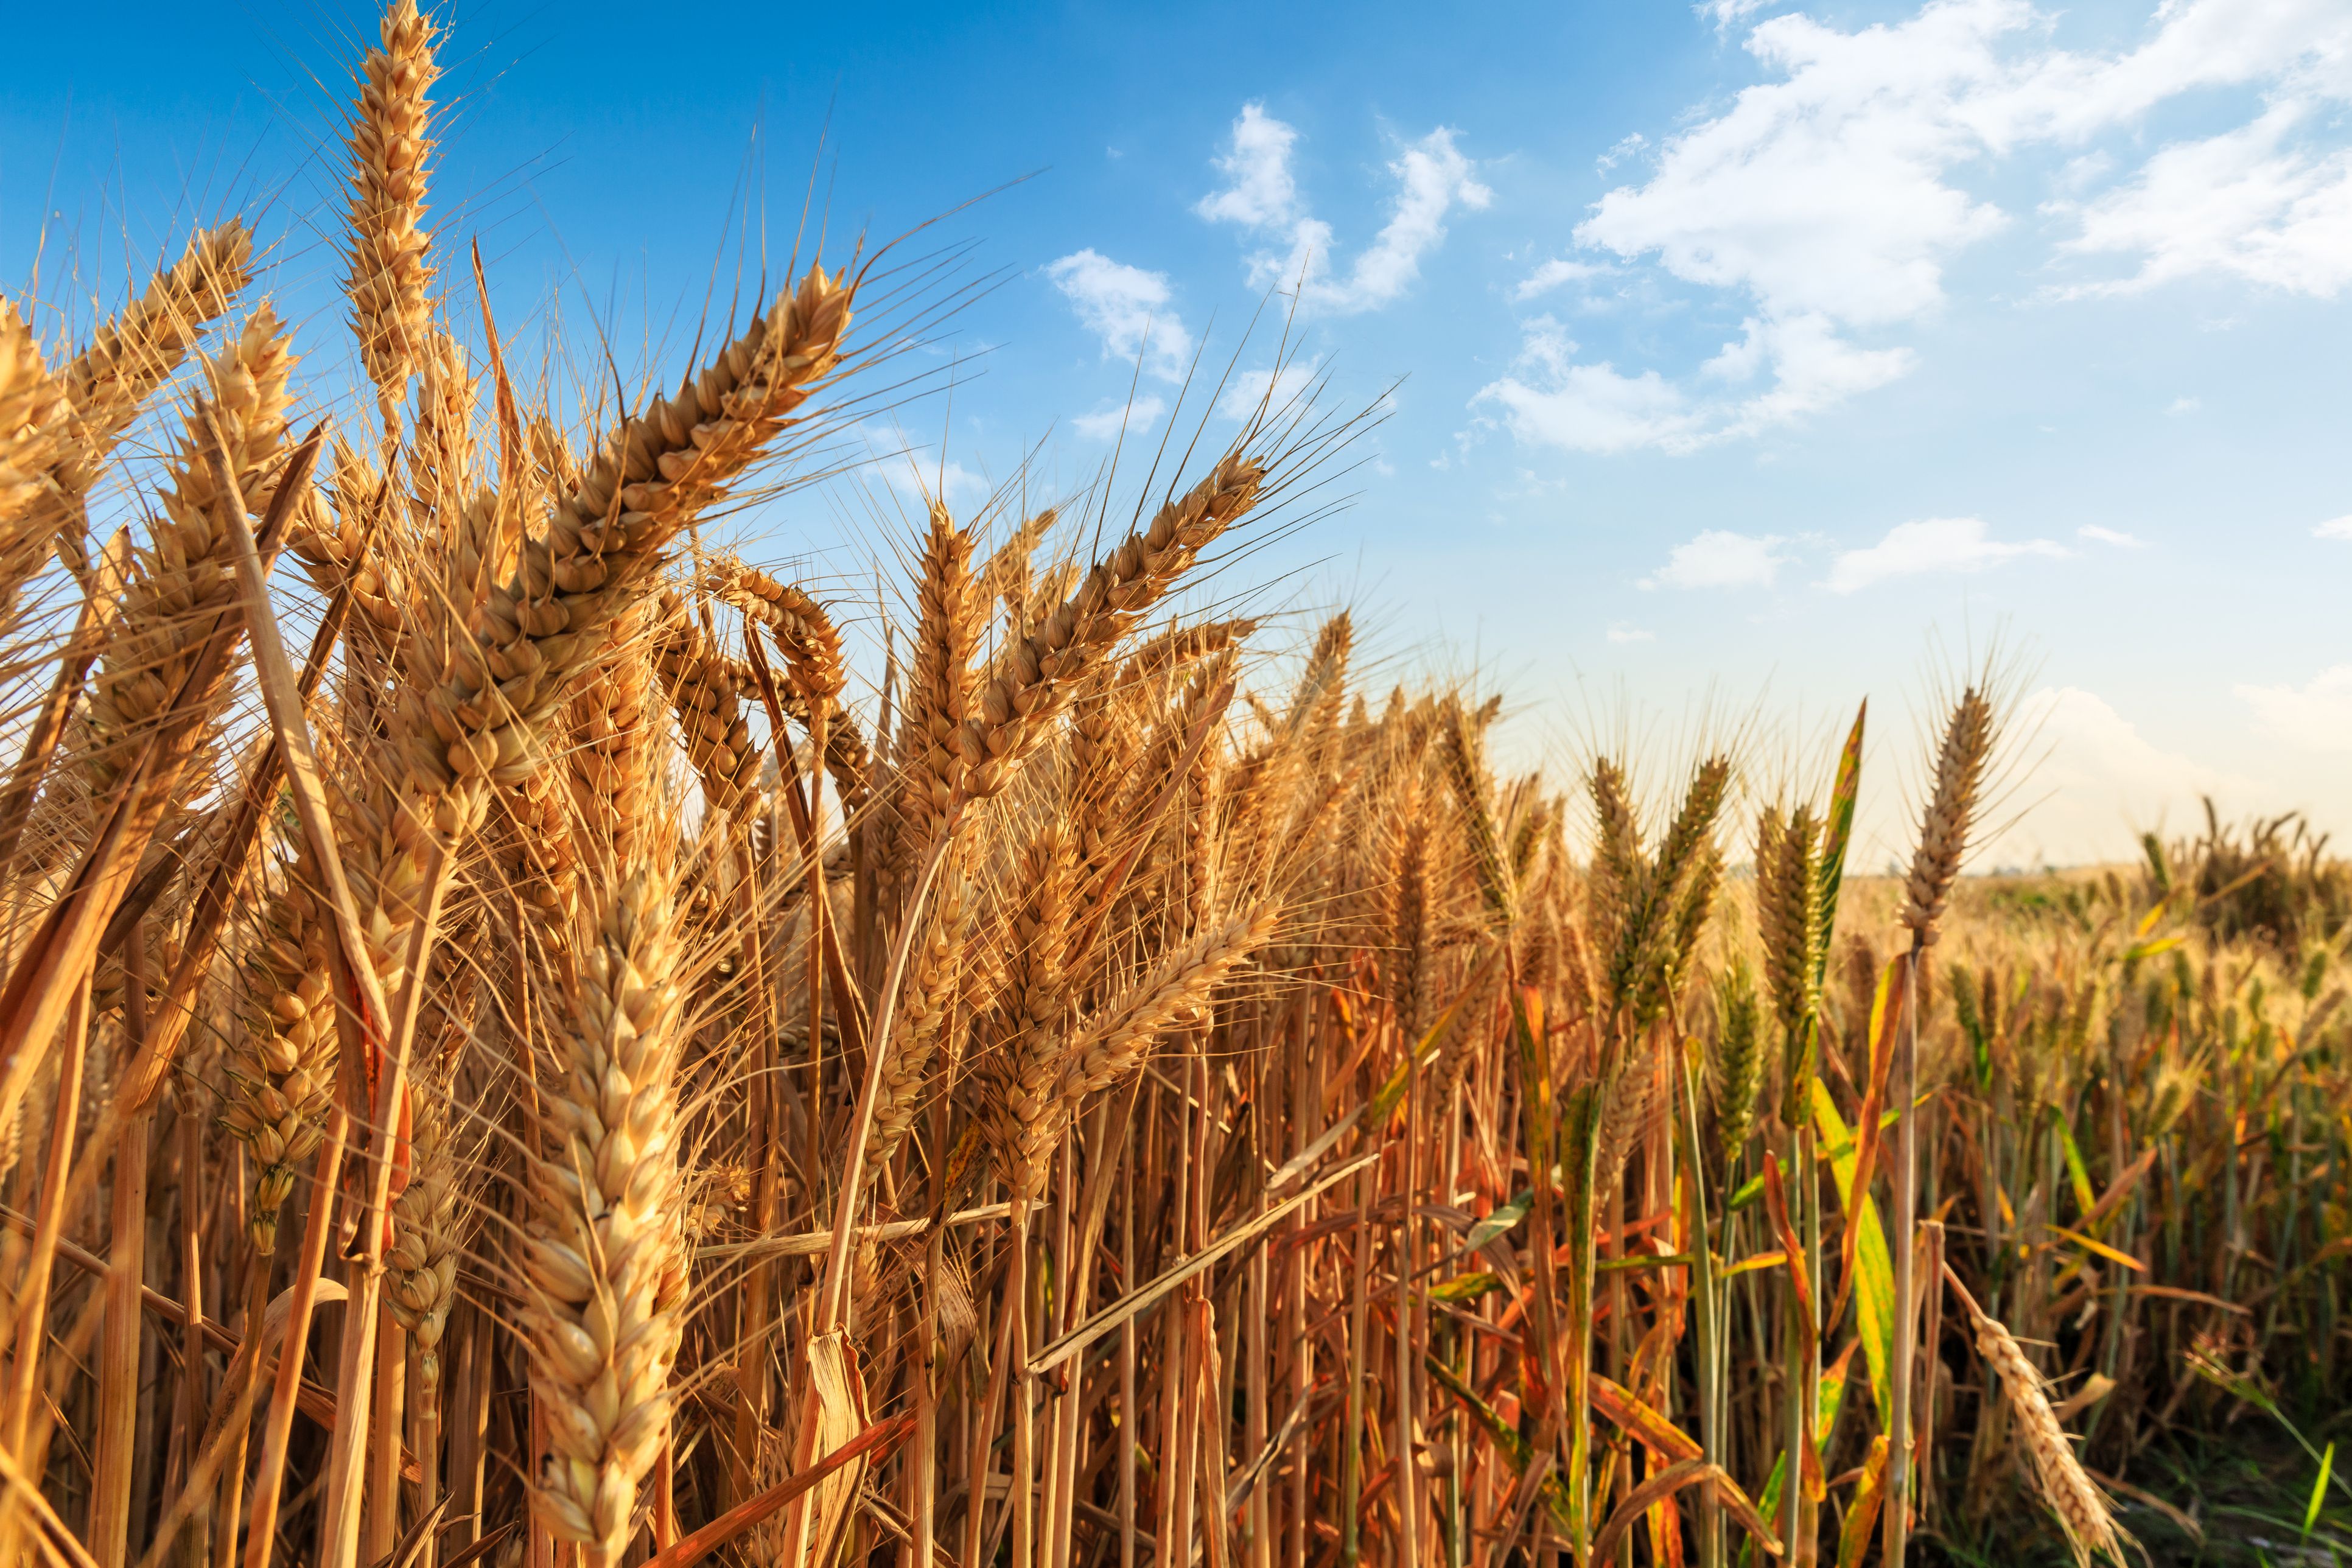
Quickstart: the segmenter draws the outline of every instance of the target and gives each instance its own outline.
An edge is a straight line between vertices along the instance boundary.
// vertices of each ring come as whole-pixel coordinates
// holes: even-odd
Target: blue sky
[[[1515,753],[1561,758],[1591,733],[1681,738],[1704,710],[1811,742],[1864,692],[1874,697],[1882,781],[1909,754],[1927,671],[1999,637],[2023,655],[2032,772],[1995,860],[2120,854],[2139,825],[2187,826],[2196,794],[2352,827],[2352,661],[2343,601],[2352,573],[2352,0],[2179,0],[2035,8],[2009,0],[1909,5],[1329,6],[647,8],[499,2],[454,12],[436,216],[445,242],[479,237],[504,328],[529,340],[555,298],[574,347],[601,327],[625,368],[677,363],[710,290],[790,247],[813,168],[829,231],[889,237],[993,190],[929,231],[990,284],[940,331],[925,363],[957,391],[898,408],[897,424],[969,506],[1034,448],[1041,490],[1092,474],[1133,388],[1131,424],[1232,429],[1201,388],[1176,408],[1188,355],[1264,378],[1294,289],[1293,352],[1342,405],[1394,395],[1344,487],[1352,505],[1252,557],[1277,607],[1352,602],[1390,665],[1473,671],[1511,696]],[[369,12],[315,4],[292,12],[48,6],[16,23],[24,50],[60,68],[0,100],[0,276],[21,284],[49,216],[44,296],[118,298],[124,250],[143,258],[195,212],[241,205],[278,241],[271,287],[331,324],[334,108]],[[853,578],[880,544],[868,497],[793,496],[753,521],[751,552]],[[1885,848],[1904,836],[1890,789],[1872,829]],[[317,367],[348,352],[321,330]]]

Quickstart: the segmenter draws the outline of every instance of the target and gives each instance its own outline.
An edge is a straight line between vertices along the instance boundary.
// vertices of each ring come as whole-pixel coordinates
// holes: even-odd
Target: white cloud
[[[1707,589],[1772,586],[1779,567],[1791,558],[1779,549],[1789,541],[1779,535],[1748,536],[1728,531],[1708,530],[1673,549],[1666,565],[1637,584],[1643,588]]]
[[[1295,362],[1283,365],[1278,371],[1255,370],[1235,374],[1217,405],[1218,412],[1229,419],[1246,421],[1257,416],[1262,407],[1268,416],[1277,416],[1309,391],[1315,380],[1315,366],[1310,363]]]
[[[2018,790],[2021,813],[1975,857],[1986,868],[2046,861],[2064,865],[2132,856],[2136,836],[2189,810],[2201,795],[2246,803],[2264,799],[2263,786],[2249,777],[2212,767],[2150,742],[2105,699],[2078,687],[2038,689],[2022,701],[2012,726],[2033,765]]]
[[[1626,377],[1607,363],[1581,364],[1572,362],[1577,346],[1549,317],[1529,323],[1516,373],[1484,387],[1473,404],[1496,405],[1517,438],[1525,443],[1600,454],[1619,453],[1655,445],[1677,451],[1692,449],[1703,440],[1700,416],[1692,412],[1683,393],[1653,370]]]
[[[2312,533],[2316,537],[2334,540],[2352,541],[2352,514],[2320,522],[2312,529]]]
[[[2202,407],[2201,399],[2195,396],[2179,396],[2168,405],[2166,412],[2173,416],[2183,416],[2200,412]]]
[[[1167,276],[1111,260],[1089,247],[1060,258],[1046,267],[1046,275],[1073,306],[1082,324],[1100,339],[1105,357],[1131,363],[1141,357],[1143,372],[1167,381],[1181,381],[1192,353],[1191,338],[1171,308],[1171,294]]]
[[[2074,293],[2127,293],[2192,277],[2214,276],[2330,300],[2352,279],[2352,150],[2324,151],[2300,142],[2297,134],[2318,110],[2314,102],[2292,100],[2274,104],[2252,123],[2210,138],[2166,146],[2128,184],[2083,205],[2056,208],[2077,218],[2080,232],[2062,247],[2074,255],[2120,254],[2142,258],[2137,270],[2126,278],[2080,286]]]
[[[1945,308],[1947,269],[1958,254],[2014,226],[2010,214],[1968,188],[1978,171],[2033,150],[2068,153],[2196,88],[2255,87],[2263,105],[2249,123],[2215,136],[2163,146],[2118,175],[2106,147],[2067,157],[2057,175],[2067,196],[2044,210],[2072,229],[2060,251],[2073,258],[2129,258],[2135,271],[2058,292],[2124,291],[2201,274],[2326,297],[2352,281],[2352,163],[2334,107],[2352,100],[2352,6],[2340,0],[2162,0],[2139,47],[2120,54],[2071,53],[2049,43],[2053,18],[2024,0],[1930,0],[1906,17],[1846,31],[1801,13],[1748,23],[1761,0],[1708,0],[1700,10],[1721,28],[1748,27],[1744,44],[1768,76],[1663,143],[1645,180],[1609,191],[1574,231],[1579,244],[1627,263],[1646,262],[1677,282],[1743,298],[1751,314],[1743,337],[1706,363],[1704,380],[1767,384],[1747,396],[1690,396],[1684,419],[1658,424],[1651,442],[1675,450],[1781,426],[1900,378],[1916,363],[1907,345],[1882,341]],[[1543,425],[1515,423],[1524,438],[1544,439]]]
[[[1231,221],[1247,227],[1269,227],[1294,221],[1299,205],[1289,160],[1297,136],[1295,128],[1265,113],[1263,103],[1248,103],[1233,124],[1228,151],[1214,161],[1228,181],[1226,188],[1202,199],[1193,209],[1199,216],[1211,221]]]
[[[1475,164],[1454,146],[1455,131],[1442,126],[1401,149],[1388,167],[1397,184],[1386,223],[1342,278],[1332,276],[1333,231],[1328,224],[1313,216],[1299,195],[1292,168],[1297,129],[1266,114],[1262,103],[1249,103],[1234,121],[1227,151],[1214,161],[1227,184],[1195,205],[1194,212],[1212,222],[1230,222],[1272,241],[1280,248],[1254,252],[1248,259],[1252,286],[1297,291],[1301,306],[1339,315],[1378,309],[1401,299],[1418,279],[1421,263],[1446,237],[1445,220],[1454,206],[1482,210],[1492,199],[1490,191],[1475,178]]]
[[[2047,540],[2006,542],[1990,539],[1985,521],[1973,518],[1940,518],[1910,521],[1894,527],[1878,544],[1841,553],[1832,563],[1825,586],[1836,593],[1852,593],[1892,578],[1907,575],[1976,572],[2024,556],[2062,557],[2068,553],[2063,546]]]
[[[1606,633],[1609,643],[1621,645],[1651,642],[1654,641],[1654,634],[1650,630],[1636,628],[1625,622],[1615,622],[1609,626]]]
[[[1070,422],[1074,429],[1090,439],[1109,440],[1122,436],[1140,436],[1150,431],[1166,410],[1166,401],[1155,394],[1145,394],[1128,403],[1074,416]]]
[[[2252,709],[2256,729],[2298,750],[2330,753],[2352,752],[2352,663],[2324,668],[2303,687],[2238,684],[2232,692]]]
[[[1639,154],[1648,144],[1647,137],[1636,131],[1622,138],[1609,150],[1595,160],[1596,171],[1606,174],[1618,163]],[[1757,4],[1761,5],[1765,0],[1756,0]]]
[[[855,427],[854,436],[866,447],[875,474],[911,505],[927,506],[933,499],[949,501],[975,500],[986,495],[990,488],[984,479],[955,460],[941,461],[936,447],[911,443],[903,430],[876,423],[862,423]]]
[[[2085,524],[2077,529],[2077,536],[2087,541],[2122,548],[2137,549],[2145,547],[2147,542],[2126,532],[2095,524]]]
[[[1517,286],[1512,296],[1515,300],[1523,302],[1538,297],[1565,284],[1586,281],[1607,273],[1609,269],[1602,266],[1555,257],[1544,262]]]

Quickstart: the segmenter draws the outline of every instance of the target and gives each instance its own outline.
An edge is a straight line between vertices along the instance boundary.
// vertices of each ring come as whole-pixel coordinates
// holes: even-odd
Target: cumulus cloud
[[[2030,738],[2033,764],[2021,790],[2022,815],[2005,824],[1979,857],[1987,866],[2083,863],[2126,857],[2134,852],[2136,837],[2210,794],[2224,801],[2253,802],[2265,798],[2264,785],[2249,777],[2209,765],[2152,742],[2104,698],[2079,687],[2049,687],[2033,691],[2021,703],[2013,731]]]
[[[1140,436],[1150,431],[1168,408],[1165,400],[1155,394],[1144,394],[1129,402],[1072,417],[1070,424],[1081,436],[1098,440],[1111,440],[1122,436]]]
[[[2062,546],[2049,540],[2007,542],[1991,539],[1986,522],[1977,518],[1938,518],[1910,521],[1894,527],[1877,544],[1840,553],[1832,563],[1825,586],[1834,593],[1848,594],[1901,576],[1977,572],[2025,556],[2063,557],[2069,552]]]
[[[2325,668],[2303,686],[2237,684],[2232,693],[2250,707],[2256,728],[2269,736],[2301,751],[2329,753],[2352,752],[2352,663]]]
[[[2311,529],[2314,535],[2320,538],[2343,541],[2352,541],[2352,514],[2323,521]]]
[[[1046,276],[1072,305],[1082,324],[1100,340],[1105,357],[1133,363],[1139,356],[1144,373],[1167,381],[1181,381],[1192,353],[1192,339],[1171,308],[1172,297],[1167,276],[1112,260],[1089,247],[1057,259],[1046,268]]]
[[[1234,121],[1226,150],[1213,161],[1226,184],[1197,203],[1193,211],[1208,221],[1233,223],[1269,244],[1247,258],[1252,285],[1296,291],[1302,307],[1333,314],[1359,313],[1393,303],[1417,281],[1422,262],[1446,237],[1445,220],[1454,208],[1482,209],[1492,195],[1475,176],[1475,165],[1455,145],[1456,132],[1444,126],[1401,148],[1387,168],[1397,184],[1384,226],[1342,276],[1333,272],[1334,231],[1328,223],[1313,216],[1298,191],[1292,165],[1297,129],[1267,114],[1262,103],[1249,103]]]
[[[1908,16],[1847,31],[1801,13],[1748,23],[1759,4],[1714,0],[1701,10],[1722,28],[1746,27],[1745,46],[1769,76],[1661,144],[1646,180],[1609,191],[1574,231],[1586,250],[1745,300],[1752,310],[1742,337],[1707,363],[1701,380],[1761,391],[1686,393],[1688,420],[1657,428],[1652,444],[1679,450],[1784,426],[1900,378],[1916,363],[1907,345],[1885,341],[1945,307],[1947,269],[1960,253],[2014,226],[2011,215],[1967,186],[1979,170],[2028,151],[2070,152],[2197,88],[2254,87],[2263,105],[2249,122],[2211,136],[2164,144],[2118,174],[2104,148],[2063,163],[2065,197],[2043,209],[2065,228],[2060,257],[2088,265],[2121,257],[2128,273],[2075,282],[2058,292],[2124,292],[2203,275],[2329,298],[2352,279],[2352,153],[2342,147],[2340,106],[2352,101],[2352,8],[2340,0],[2165,0],[2138,47],[2109,55],[2053,47],[2047,16],[2025,0],[1933,0]],[[1519,422],[1522,438],[1546,439],[1545,426]]]
[[[1684,393],[1652,369],[1628,377],[1609,363],[1580,363],[1573,359],[1578,347],[1554,321],[1546,317],[1531,324],[1513,373],[1483,388],[1473,404],[1497,409],[1504,423],[1522,443],[1606,455],[1655,446],[1676,451],[1691,449],[1705,439],[1702,417],[1692,410]]]
[[[1728,531],[1708,530],[1674,549],[1665,566],[1638,583],[1642,588],[1709,589],[1772,586],[1779,567],[1790,558],[1779,548],[1789,542],[1780,535],[1749,536]]]

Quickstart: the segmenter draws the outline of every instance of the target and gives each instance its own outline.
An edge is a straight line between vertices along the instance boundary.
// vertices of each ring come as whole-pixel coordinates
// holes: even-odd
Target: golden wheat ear
[[[668,880],[658,860],[644,860],[592,877],[575,937],[576,968],[562,983],[562,1024],[551,1043],[552,1069],[539,1088],[544,1142],[534,1161],[530,1223],[523,1258],[533,1392],[548,1412],[551,1452],[531,1492],[532,1507],[557,1538],[577,1544],[594,1568],[614,1568],[633,1532],[638,1487],[653,1466],[668,1420],[671,1369],[685,1320],[678,1112],[680,965]]]
[[[251,315],[232,343],[206,363],[207,395],[188,418],[148,545],[141,551],[121,602],[119,635],[110,642],[93,686],[87,718],[93,743],[89,763],[97,791],[111,788],[139,742],[175,703],[206,707],[226,682],[215,679],[213,692],[183,692],[211,641],[213,617],[237,603],[232,537],[224,510],[235,503],[216,480],[205,421],[216,421],[244,506],[257,514],[268,510],[277,463],[287,441],[292,334],[266,302]]]
[[[2095,1559],[2105,1558],[2121,1567],[2128,1563],[2125,1549],[2138,1543],[2115,1521],[2107,1498],[2085,1471],[2047,1398],[2043,1380],[2007,1327],[1986,1314],[1948,1264],[1943,1270],[1948,1284],[1969,1315],[1979,1354],[1997,1376],[2014,1418],[2040,1492],[2058,1521],[2078,1568],[2090,1568]]]
[[[347,140],[352,190],[345,286],[362,365],[374,386],[388,447],[396,439],[401,405],[425,347],[431,317],[430,289],[434,274],[426,260],[430,238],[422,226],[432,146],[430,91],[439,75],[433,43],[436,26],[413,0],[395,0],[380,19],[378,46],[368,50],[360,66],[360,89]]]
[[[1987,762],[1995,739],[1996,719],[1990,700],[1979,688],[1968,688],[1952,710],[1938,755],[1936,785],[1922,825],[1915,858],[1906,883],[1902,922],[1913,934],[1914,946],[1922,950],[1936,943],[1940,921],[1962,859]]]
[[[977,697],[977,713],[965,722],[957,742],[966,767],[956,799],[982,799],[1001,792],[1043,740],[1072,696],[1072,689],[1174,585],[1206,549],[1254,507],[1267,470],[1263,463],[1231,452],[1194,488],[1161,507],[1149,525],[1098,559],[1078,589],[1029,635],[1012,643]]]
[[[96,330],[86,347],[59,373],[68,402],[68,437],[55,456],[51,491],[43,503],[38,529],[54,533],[58,555],[77,575],[87,575],[86,512],[89,500],[118,443],[161,388],[169,381],[205,328],[226,313],[251,279],[251,235],[242,222],[233,219],[194,234],[176,262],[153,276],[145,290],[114,319]]]
[[[12,624],[16,593],[41,565],[49,543],[39,515],[55,485],[48,473],[68,437],[65,426],[68,405],[63,384],[51,374],[37,342],[13,300],[0,299],[0,625]]]

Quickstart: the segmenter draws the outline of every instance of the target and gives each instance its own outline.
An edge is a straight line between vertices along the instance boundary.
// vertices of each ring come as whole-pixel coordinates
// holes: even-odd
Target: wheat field
[[[1832,756],[1587,757],[1563,776],[1501,776],[1486,761],[1499,701],[1463,682],[1360,683],[1348,615],[1297,628],[1191,609],[1191,589],[1254,529],[1313,510],[1358,421],[1270,395],[1225,449],[1166,450],[1143,485],[926,515],[900,531],[878,668],[844,634],[845,606],[712,542],[719,521],[822,474],[936,298],[889,246],[800,258],[635,395],[568,400],[500,346],[478,251],[430,211],[441,24],[395,0],[352,87],[339,258],[360,395],[315,405],[272,298],[269,248],[235,216],[195,231],[102,326],[72,334],[43,299],[0,300],[1,765],[0,1561],[91,1568],[677,1568],[713,1559],[771,1568],[1461,1568],[1498,1565],[2339,1561],[2352,1531],[2334,1438],[2351,1403],[2352,1072],[2341,977],[2352,878],[2292,818],[2158,843],[2134,868],[2008,881],[1959,875],[2015,738],[1999,668],[1954,683],[1931,741],[1907,872],[1848,875],[1868,709]]]

